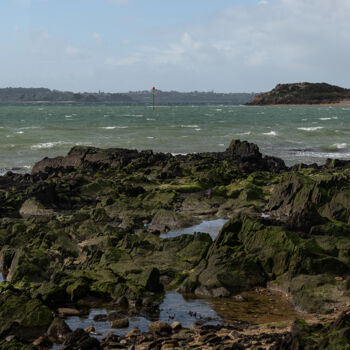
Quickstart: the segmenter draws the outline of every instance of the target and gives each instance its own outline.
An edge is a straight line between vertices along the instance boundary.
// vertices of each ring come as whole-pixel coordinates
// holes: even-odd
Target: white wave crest
[[[277,136],[277,132],[273,131],[271,131],[267,133],[263,133],[264,135],[269,136]]]
[[[56,141],[58,142],[53,142],[41,143],[31,146],[32,151],[33,150],[44,149],[49,149],[59,145],[65,144],[67,142],[61,141]]]
[[[180,155],[186,155],[190,153],[171,153],[171,155],[175,156]]]
[[[331,148],[338,149],[345,149],[347,147],[347,143],[336,143],[332,145],[331,144]]]
[[[317,126],[319,127],[299,127],[298,130],[306,131],[310,132],[319,130],[325,128],[323,127]]]
[[[323,121],[327,120],[331,120],[333,118],[327,117],[323,117],[325,118],[318,118]]]
[[[304,151],[300,151],[302,152],[297,152],[296,155],[298,157],[305,157],[318,158],[322,158],[327,159],[325,158],[338,159],[350,159],[350,153],[332,152],[324,152]]]
[[[197,128],[200,126],[196,125],[181,125],[182,128]]]
[[[102,129],[108,130],[119,129],[125,129],[129,127],[126,126],[108,126],[104,127],[99,127]]]
[[[21,130],[25,130],[38,129],[42,129],[42,127],[40,126],[29,126],[27,127],[22,127],[18,129]]]

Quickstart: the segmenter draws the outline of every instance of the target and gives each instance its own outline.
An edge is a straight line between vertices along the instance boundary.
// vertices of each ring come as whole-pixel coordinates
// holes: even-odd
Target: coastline
[[[346,100],[336,103],[330,103],[310,104],[263,104],[249,105],[247,106],[262,107],[319,107],[317,106],[326,107],[350,107],[350,100]]]

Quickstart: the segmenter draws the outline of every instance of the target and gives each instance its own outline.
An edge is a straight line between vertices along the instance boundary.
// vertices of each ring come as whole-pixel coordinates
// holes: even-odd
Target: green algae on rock
[[[147,151],[116,149],[102,150],[90,147],[74,147],[66,157],[46,158],[35,165],[31,175],[8,174],[0,178],[0,266],[9,286],[0,290],[0,299],[8,295],[10,288],[14,288],[16,303],[24,305],[15,309],[24,330],[28,325],[23,313],[28,303],[34,321],[34,325],[42,330],[50,324],[49,313],[69,304],[82,305],[84,300],[95,298],[108,302],[125,296],[130,308],[155,307],[160,303],[166,290],[177,288],[184,293],[193,293],[201,297],[225,297],[259,286],[268,286],[290,294],[296,306],[305,310],[325,312],[344,306],[349,296],[350,239],[349,220],[350,206],[349,163],[329,162],[324,166],[299,166],[288,169],[280,159],[262,155],[256,145],[234,140],[226,151],[219,153],[203,153],[175,156]],[[205,219],[218,217],[230,218],[214,241],[206,232],[163,239],[158,235],[172,228],[179,228],[197,223]],[[8,334],[15,332],[4,314],[0,313],[0,322],[9,326],[1,332]]]

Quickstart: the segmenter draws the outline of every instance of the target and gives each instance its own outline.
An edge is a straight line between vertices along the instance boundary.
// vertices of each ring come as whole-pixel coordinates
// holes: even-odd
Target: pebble
[[[85,331],[88,333],[95,333],[95,327],[94,326],[90,326],[86,328],[85,327]]]
[[[110,322],[111,327],[114,328],[118,329],[119,328],[128,328],[129,326],[129,320],[126,318],[120,318],[122,319],[117,319]]]
[[[155,322],[151,322],[148,327],[149,327],[149,330],[154,333],[170,333],[172,332],[172,328],[170,327],[168,323],[164,322],[157,321]]]

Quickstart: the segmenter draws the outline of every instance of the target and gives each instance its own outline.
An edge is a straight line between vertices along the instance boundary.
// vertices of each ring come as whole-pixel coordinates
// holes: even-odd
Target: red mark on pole
[[[155,111],[155,87],[153,87],[152,91],[153,89],[153,111]]]

